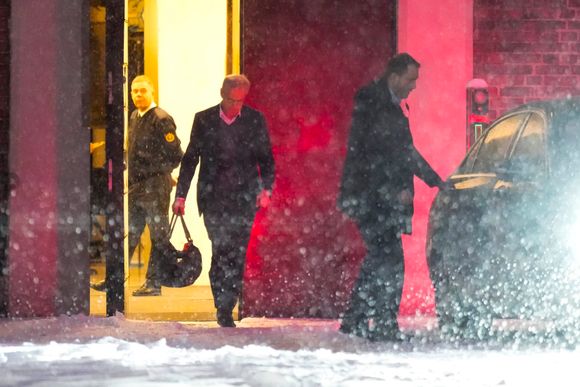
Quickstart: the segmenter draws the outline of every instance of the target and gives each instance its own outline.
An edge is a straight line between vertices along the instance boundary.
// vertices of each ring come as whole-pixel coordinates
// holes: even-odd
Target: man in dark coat
[[[133,292],[133,296],[156,296],[161,294],[160,274],[163,254],[170,249],[168,236],[169,226],[168,215],[172,182],[171,171],[178,166],[183,153],[180,147],[180,141],[176,134],[176,126],[172,117],[162,109],[157,107],[153,99],[153,85],[149,78],[141,75],[132,80],[131,95],[136,108],[130,118],[128,137],[129,197],[129,257],[133,254],[146,224],[150,228],[151,252],[145,282],[143,286]]]
[[[212,258],[209,276],[219,325],[223,327],[235,327],[232,312],[240,295],[244,272],[246,251],[255,214],[258,206],[268,206],[274,180],[274,162],[265,119],[261,113],[243,104],[251,85],[244,75],[230,75],[225,78],[221,91],[222,102],[217,105],[195,115],[189,144],[182,160],[173,207],[174,213],[183,214],[188,191],[198,163],[200,167],[197,189],[197,202],[199,211],[203,216],[208,235],[212,243]]]
[[[338,201],[339,208],[356,222],[367,248],[367,253],[351,296],[350,304],[342,319],[341,332],[377,340],[399,340],[400,334],[397,319],[403,284],[404,270],[404,259],[401,238],[402,233],[411,233],[411,221],[413,213],[413,177],[418,176],[430,186],[444,187],[444,183],[414,147],[407,117],[400,106],[401,102],[415,88],[419,73],[420,64],[407,53],[394,56],[389,62],[385,74],[359,90],[356,96],[351,128]]]

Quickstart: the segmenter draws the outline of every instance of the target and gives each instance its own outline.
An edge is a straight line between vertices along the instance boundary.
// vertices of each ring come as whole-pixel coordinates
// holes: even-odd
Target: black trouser
[[[374,331],[378,334],[390,335],[398,333],[398,326],[397,319],[403,286],[404,274],[404,259],[400,231],[398,227],[387,226],[385,221],[373,220],[359,222],[359,228],[367,249],[367,254],[362,264],[357,280],[353,289],[349,307],[343,317],[342,326],[356,329],[363,333],[368,333],[368,323],[372,319],[374,323]]]
[[[169,241],[168,237],[169,225],[168,213],[171,189],[171,177],[166,175],[150,178],[141,183],[132,185],[129,192],[128,201],[129,213],[128,217],[129,221],[129,257],[132,257],[134,252],[140,241],[145,225],[149,228],[151,243],[151,252],[146,276],[146,280],[156,286],[159,278],[162,262],[163,253],[168,249]]]
[[[241,293],[247,248],[256,211],[255,203],[248,200],[233,200],[228,203],[219,204],[213,203],[210,209],[204,211],[204,220],[209,238],[212,243],[212,255],[211,266],[209,274],[211,287],[214,299],[214,304],[218,311],[225,314],[231,314]],[[235,201],[239,205],[234,205]]]

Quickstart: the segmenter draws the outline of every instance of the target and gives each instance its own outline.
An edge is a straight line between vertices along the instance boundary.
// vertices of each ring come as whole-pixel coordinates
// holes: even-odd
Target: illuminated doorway
[[[177,126],[177,132],[183,151],[188,145],[194,114],[220,102],[219,90],[225,74],[239,71],[239,0],[208,1],[204,0],[128,0],[126,4],[128,25],[127,40],[128,63],[127,87],[136,75],[144,73],[155,83],[155,102],[173,117]],[[132,292],[144,283],[149,258],[150,244],[147,229],[143,234],[140,244],[132,256],[125,259],[124,313],[129,318],[163,320],[214,320],[215,316],[208,275],[211,256],[211,246],[202,220],[198,215],[195,197],[196,181],[192,181],[185,218],[195,243],[200,248],[203,258],[203,273],[193,286],[178,289],[162,288],[162,296],[133,297]],[[105,314],[104,293],[91,290],[91,314]],[[185,238],[181,230],[176,230],[171,241],[177,247],[183,246]],[[95,267],[93,282],[104,277],[105,272]],[[171,175],[176,179],[179,171],[178,167]],[[134,107],[129,103],[128,111],[129,115]]]
[[[106,271],[106,245],[105,241],[106,229],[106,217],[105,210],[108,197],[107,192],[108,176],[106,166],[106,148],[105,141],[107,124],[106,103],[106,7],[105,1],[91,0],[90,7],[89,59],[90,91],[89,123],[91,130],[91,141],[89,147],[91,158],[90,183],[90,210],[91,224],[89,249],[91,290],[90,291],[90,315],[106,316],[106,293],[92,289],[97,284],[104,286]]]

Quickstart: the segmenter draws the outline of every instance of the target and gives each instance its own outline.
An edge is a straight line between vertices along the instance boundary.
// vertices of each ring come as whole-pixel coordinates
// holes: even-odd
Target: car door
[[[490,239],[492,240],[496,280],[492,294],[499,314],[505,317],[529,317],[549,304],[547,287],[550,283],[550,270],[553,266],[544,252],[546,232],[546,222],[549,218],[552,203],[548,181],[548,166],[546,138],[547,119],[543,111],[530,111],[516,136],[506,161],[495,170],[497,179],[493,189],[494,202],[491,211],[494,217],[495,227],[491,228]]]
[[[516,137],[529,115],[528,111],[509,114],[494,123],[468,154],[456,173],[449,177],[455,189],[440,192],[432,208],[430,239],[428,248],[433,281],[469,309],[485,309],[489,304],[487,300],[492,292],[493,283],[497,281],[497,259],[495,255],[497,243],[496,239],[497,229],[502,223],[502,209],[498,207],[510,186],[498,178],[498,172],[509,157]]]

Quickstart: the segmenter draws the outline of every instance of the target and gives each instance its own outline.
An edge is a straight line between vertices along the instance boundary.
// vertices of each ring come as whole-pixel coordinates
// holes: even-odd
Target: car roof
[[[580,124],[573,125],[572,130],[566,125],[561,124],[572,121],[578,123],[580,120],[580,96],[559,99],[539,100],[520,105],[502,114],[490,124],[488,130],[498,122],[509,115],[534,110],[543,112],[548,120],[548,125],[550,134],[550,143],[556,141],[557,145],[549,147],[549,152],[561,153],[558,150],[562,143],[566,144],[574,149],[580,149],[577,144],[580,144]],[[461,163],[460,168],[469,156],[469,153],[476,148],[471,148]],[[579,152],[575,151],[572,153],[576,154]]]
[[[548,112],[552,112],[557,113],[563,111],[570,111],[580,112],[580,97],[575,97],[556,99],[543,100],[533,101],[519,106],[501,115],[503,116],[511,113],[533,109],[537,109],[542,110]]]

